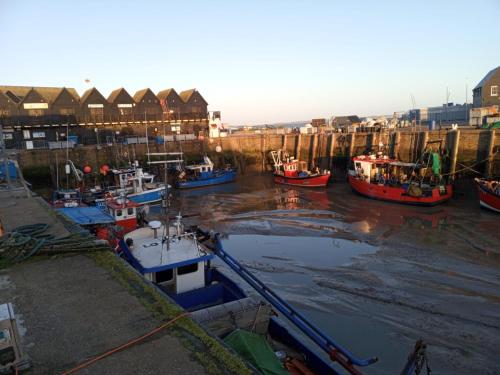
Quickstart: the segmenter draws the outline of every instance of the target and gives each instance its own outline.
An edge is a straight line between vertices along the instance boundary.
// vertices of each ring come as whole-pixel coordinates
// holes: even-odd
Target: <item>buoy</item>
[[[92,168],[90,166],[86,165],[87,166],[84,166],[83,171],[86,175],[87,174],[92,172]]]
[[[109,172],[110,169],[108,165],[106,164],[105,164],[101,166],[101,169],[106,172]]]
[[[215,149],[217,153],[223,152],[222,151],[222,147],[219,145],[217,145]]]

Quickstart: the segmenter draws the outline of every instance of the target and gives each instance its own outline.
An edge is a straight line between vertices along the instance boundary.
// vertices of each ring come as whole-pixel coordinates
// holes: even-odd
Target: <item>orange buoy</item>
[[[87,166],[84,166],[83,171],[86,175],[87,174],[92,172],[92,168],[90,166],[86,165]]]

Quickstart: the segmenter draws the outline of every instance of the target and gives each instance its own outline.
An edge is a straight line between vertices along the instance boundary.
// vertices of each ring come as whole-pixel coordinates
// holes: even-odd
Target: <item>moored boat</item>
[[[279,150],[280,151],[271,151],[271,157],[273,158],[274,166],[274,179],[275,183],[289,185],[307,187],[325,187],[328,183],[330,176],[330,171],[327,170],[321,171],[317,168],[311,172],[307,168],[306,162],[298,160]]]
[[[500,213],[500,181],[491,180],[483,179],[476,178],[475,181],[477,186],[479,197],[480,205],[483,207],[498,213]]]
[[[214,165],[208,156],[205,155],[202,163],[187,166],[177,175],[176,187],[182,189],[195,188],[221,184],[233,182],[236,180],[236,169],[229,166],[223,169],[214,169]]]
[[[406,163],[380,155],[361,155],[353,158],[353,169],[349,170],[348,177],[349,183],[354,192],[369,198],[403,204],[426,206],[431,206],[443,203],[450,199],[453,194],[453,188],[451,184],[445,183],[435,168],[431,177],[426,175],[427,166],[414,163]]]

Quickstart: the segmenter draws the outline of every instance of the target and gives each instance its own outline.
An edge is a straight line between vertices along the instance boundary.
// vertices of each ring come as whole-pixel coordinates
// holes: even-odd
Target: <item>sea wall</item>
[[[258,134],[175,142],[123,145],[80,146],[69,150],[21,150],[18,155],[20,165],[28,174],[43,171],[42,175],[50,172],[54,177],[56,164],[63,165],[68,156],[80,168],[87,164],[97,171],[101,165],[122,166],[134,160],[146,162],[148,152],[164,152],[183,151],[188,162],[196,160],[206,153],[219,165],[230,163],[237,166],[242,174],[270,171],[272,167],[269,152],[273,150],[284,149],[290,154],[306,161],[311,165],[317,165],[324,169],[332,169],[344,172],[347,161],[352,156],[382,149],[385,153],[405,161],[415,161],[424,149],[425,144],[435,150],[444,149],[449,157],[452,170],[456,171],[458,176],[475,175],[467,166],[483,174],[493,176],[500,174],[500,132],[493,130],[460,130],[458,131],[436,131],[414,132],[403,131],[379,133],[343,133],[306,135],[300,134],[271,135]]]

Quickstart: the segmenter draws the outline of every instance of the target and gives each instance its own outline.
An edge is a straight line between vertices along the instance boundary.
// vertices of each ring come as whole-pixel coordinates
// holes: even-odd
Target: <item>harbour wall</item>
[[[272,171],[272,161],[269,155],[270,151],[281,149],[285,150],[291,155],[323,169],[331,169],[344,171],[348,160],[352,156],[380,150],[403,161],[415,161],[423,151],[426,145],[434,150],[444,149],[449,161],[449,172],[455,172],[459,177],[477,175],[471,168],[485,176],[500,176],[500,132],[493,130],[459,130],[452,131],[425,131],[419,132],[399,131],[378,133],[288,134],[269,134],[235,135],[219,138],[208,138],[177,142],[121,145],[79,146],[72,149],[46,150],[20,150],[18,156],[19,163],[29,181],[30,174],[50,174],[54,177],[56,164],[63,165],[67,155],[80,168],[87,164],[96,172],[104,163],[113,166],[123,166],[136,159],[145,164],[148,152],[167,152],[182,151],[188,163],[199,159],[202,154],[208,154],[217,165],[229,163],[237,166],[242,174]]]

